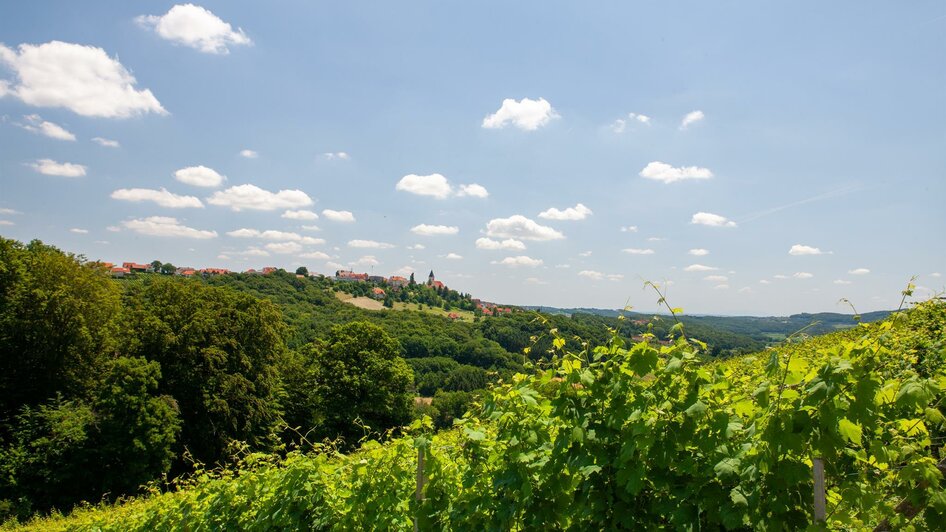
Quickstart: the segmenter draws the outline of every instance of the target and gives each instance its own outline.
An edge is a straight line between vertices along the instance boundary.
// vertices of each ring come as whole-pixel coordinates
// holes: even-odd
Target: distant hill
[[[766,342],[778,341],[795,332],[807,327],[805,332],[810,335],[826,334],[838,330],[853,327],[857,323],[852,314],[824,312],[795,314],[788,316],[727,316],[695,315],[685,316],[680,320],[687,324],[701,324],[719,331],[724,331],[747,336],[757,341]],[[584,308],[562,308],[539,306],[524,307],[549,314],[571,316],[582,314],[588,314],[612,318],[623,314],[628,320],[650,320],[655,316],[669,318],[669,315],[624,312],[614,309]],[[861,322],[866,323],[882,320],[894,311],[876,311],[861,314]]]

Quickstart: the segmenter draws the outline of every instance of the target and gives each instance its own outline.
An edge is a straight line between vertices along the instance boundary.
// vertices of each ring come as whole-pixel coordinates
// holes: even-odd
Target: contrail
[[[823,200],[845,195],[863,188],[860,184],[848,186],[832,191],[815,196],[790,203],[754,213],[748,215],[737,223],[743,223],[753,221],[759,218],[770,215],[783,210],[800,205]]]

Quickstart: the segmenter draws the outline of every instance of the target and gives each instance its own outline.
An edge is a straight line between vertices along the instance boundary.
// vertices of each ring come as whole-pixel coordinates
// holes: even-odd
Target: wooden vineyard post
[[[419,446],[417,449],[416,487],[415,498],[418,503],[423,500],[423,489],[426,482],[424,468],[425,470],[425,451],[424,446]],[[418,520],[415,514],[414,521],[414,531],[418,532]]]
[[[826,503],[825,486],[824,463],[822,458],[812,458],[813,472],[813,482],[814,488],[813,492],[814,514],[814,519],[815,523],[824,523],[826,520]]]

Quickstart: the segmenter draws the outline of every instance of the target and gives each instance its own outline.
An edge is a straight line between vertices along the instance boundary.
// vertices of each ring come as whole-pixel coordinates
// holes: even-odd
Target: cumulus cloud
[[[318,214],[312,211],[308,210],[287,210],[280,216],[285,219],[302,220],[306,221],[318,219]]]
[[[450,196],[452,192],[452,188],[446,177],[438,173],[427,175],[421,175],[411,174],[403,176],[396,185],[396,190],[410,193],[418,195],[429,196],[439,199],[444,199]]]
[[[526,282],[530,284],[542,285],[546,285],[549,283],[546,281],[544,281],[536,277],[529,277],[525,279],[525,283]]]
[[[346,152],[341,151],[339,152],[327,152],[322,154],[323,158],[327,160],[350,160],[350,155]]]
[[[542,98],[535,100],[524,98],[519,101],[512,99],[504,99],[499,110],[485,118],[482,123],[482,128],[494,129],[503,128],[510,124],[522,130],[532,131],[548,124],[551,120],[560,117],[549,102]]]
[[[705,249],[701,248],[693,248],[695,249],[690,249],[688,252],[689,255],[698,256],[705,256],[709,254],[709,251]]]
[[[628,254],[637,255],[651,255],[655,253],[654,249],[644,248],[626,248],[621,251]]]
[[[371,240],[364,240],[357,239],[348,241],[348,246],[354,248],[389,249],[395,247],[393,244]]]
[[[714,289],[721,290],[725,290],[730,288],[731,287],[727,284],[720,284],[716,286],[715,285]]]
[[[833,283],[839,285],[847,285],[851,284],[851,281],[844,280],[840,279],[836,279],[838,280],[834,280]]]
[[[505,258],[500,261],[493,261],[492,264],[498,264],[513,267],[536,267],[543,264],[543,259],[536,259],[526,256],[511,256]]]
[[[0,215],[12,215],[21,214],[21,212],[14,209],[8,208],[0,208]]]
[[[474,184],[466,184],[460,185],[457,194],[459,197],[467,196],[479,198],[486,198],[489,194],[486,188],[478,184],[472,183]]]
[[[324,239],[310,237],[299,235],[298,233],[275,230],[266,230],[262,231],[255,229],[244,228],[227,232],[226,235],[237,238],[254,238],[263,240],[278,241],[288,241],[297,242],[310,245],[320,245],[325,243]]]
[[[303,225],[300,227],[304,230],[311,231],[319,231],[321,230],[318,226],[314,225]]]
[[[217,191],[206,201],[210,204],[227,207],[234,211],[251,210],[269,211],[283,209],[291,209],[310,205],[314,202],[307,194],[299,190],[281,190],[275,193],[260,188],[251,184],[245,184],[231,187],[222,191]]]
[[[648,115],[638,114],[632,112],[628,114],[628,119],[635,120],[646,125],[650,125],[651,117],[647,116]]]
[[[160,190],[139,188],[127,189],[118,189],[113,192],[110,197],[117,200],[136,202],[151,201],[163,207],[172,208],[202,208],[203,204],[197,197],[191,196],[186,196],[174,194],[162,187]]]
[[[78,234],[88,234],[89,232],[88,230],[80,228],[72,228],[69,230],[71,233]]]
[[[807,272],[797,272],[793,274],[793,277],[797,279],[809,279],[814,277],[815,276],[811,273]]]
[[[695,166],[675,167],[669,164],[659,161],[652,161],[645,166],[639,173],[641,177],[662,182],[666,184],[672,183],[678,181],[694,179],[708,179],[713,177],[713,173],[709,169]]]
[[[758,281],[760,285],[761,284],[766,285],[771,284],[771,282],[765,279],[763,279]]]
[[[626,130],[627,122],[622,119],[616,119],[610,126],[611,130],[615,133],[619,134],[624,132]]]
[[[415,244],[411,246],[407,246],[408,251],[409,250],[424,250],[425,246],[421,244]]]
[[[38,114],[24,115],[25,124],[20,125],[28,131],[46,136],[57,140],[76,141],[75,135],[57,124],[44,120]]]
[[[604,274],[601,272],[593,270],[583,270],[577,273],[578,276],[587,278],[593,280],[601,280],[604,278]]]
[[[701,121],[705,118],[705,114],[699,110],[695,110],[685,115],[681,122],[680,129],[685,131],[691,125],[697,123]]]
[[[590,250],[584,252],[580,252],[578,255],[581,257],[589,257],[594,253]]]
[[[550,208],[538,214],[540,218],[553,220],[572,221],[583,220],[589,215],[593,214],[591,210],[579,202],[575,207],[569,207],[563,210],[560,210],[556,208]]]
[[[713,282],[725,282],[729,281],[727,276],[719,275],[711,275],[704,277],[704,281],[705,280]]]
[[[715,267],[706,266],[701,264],[692,264],[683,269],[687,272],[700,272],[715,271],[719,269]]]
[[[779,280],[781,280],[788,279],[789,277],[787,275],[781,274],[777,274],[772,277]]]
[[[865,275],[870,273],[870,270],[866,268],[858,268],[850,270],[849,270],[848,274],[857,275]]]
[[[489,238],[483,237],[476,240],[475,244],[478,249],[493,250],[509,249],[510,250],[523,250],[527,248],[524,243],[518,240],[512,239],[505,239],[501,241],[491,239]]]
[[[289,241],[287,242],[274,242],[264,245],[265,249],[273,253],[280,254],[294,254],[298,253],[302,250],[302,246],[296,242]]]
[[[322,212],[322,216],[331,221],[342,223],[354,223],[356,220],[352,212],[345,210],[338,211],[329,209],[324,209]]]
[[[176,237],[198,239],[206,239],[215,238],[217,235],[216,231],[200,230],[185,226],[172,217],[153,216],[148,218],[127,220],[122,222],[122,226],[135,232],[151,236],[170,237]]]
[[[526,217],[521,215],[514,215],[507,218],[496,218],[491,220],[487,223],[486,232],[487,236],[498,238],[510,238],[520,240],[528,240],[543,241],[563,239],[566,238],[562,233],[550,227],[541,225]]]
[[[244,149],[239,152],[239,153],[242,157],[250,159],[254,159],[258,158],[258,154],[256,151],[249,149]]]
[[[116,148],[120,147],[120,143],[117,141],[104,138],[100,137],[94,137],[90,140],[103,147]]]
[[[301,258],[315,260],[328,260],[332,257],[323,252],[319,251],[312,251],[314,252],[309,252],[297,255]]]
[[[0,220],[0,226],[11,226],[15,225],[15,223],[9,220]]]
[[[215,187],[221,185],[227,178],[221,175],[213,169],[200,165],[197,166],[184,168],[175,171],[174,176],[176,180],[191,185],[203,187]]]
[[[691,224],[712,226],[713,227],[737,227],[736,223],[720,215],[704,212],[698,212],[691,217]]]
[[[40,159],[33,163],[30,163],[29,166],[39,173],[46,175],[65,177],[80,177],[86,175],[87,166],[71,163],[59,163],[50,159]]]
[[[419,235],[426,236],[453,235],[459,233],[459,228],[455,226],[420,224],[411,228],[411,232]]]
[[[794,244],[790,249],[788,254],[796,256],[807,255],[820,255],[826,253],[818,248],[800,244]]]
[[[928,274],[932,277],[937,278],[941,277],[942,274],[938,272],[935,272]]]
[[[2,83],[4,89],[0,91],[0,97],[11,95],[18,98],[28,105],[39,107],[60,107],[68,109],[80,115],[111,118],[124,118],[151,112],[161,114],[168,114],[149,89],[139,90],[135,88],[136,80],[117,59],[111,59],[102,48],[55,41],[38,45],[22,44],[13,49],[0,45],[0,62],[9,67],[16,77],[15,81]]]
[[[191,4],[174,5],[166,14],[161,16],[143,15],[135,19],[138,24],[145,28],[154,30],[157,35],[166,40],[193,48],[205,53],[220,54],[229,54],[229,45],[249,45],[253,43],[239,27],[235,31],[230,24],[224,21],[205,8]]]
[[[639,231],[637,226],[623,226],[619,228],[621,232],[631,232],[635,233]]]
[[[448,260],[461,260],[463,257],[461,255],[451,252],[442,257]]]
[[[355,267],[367,267],[376,266],[380,264],[376,257],[372,255],[365,255],[353,262],[349,263],[350,266]]]

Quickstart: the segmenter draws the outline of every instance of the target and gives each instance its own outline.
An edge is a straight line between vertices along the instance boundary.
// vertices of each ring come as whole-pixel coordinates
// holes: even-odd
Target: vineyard
[[[811,340],[797,335],[778,348],[721,361],[707,360],[700,342],[678,326],[669,345],[651,340],[629,345],[615,334],[608,346],[570,352],[554,328],[548,362],[492,387],[453,429],[435,433],[429,422],[417,421],[406,432],[383,443],[368,442],[351,454],[342,454],[323,444],[277,457],[250,453],[232,470],[198,473],[168,492],[33,521],[25,526],[45,530],[258,530],[303,529],[418,530],[755,529],[781,530],[823,526],[829,529],[946,529],[945,455],[940,452],[946,433],[942,404],[946,396],[946,304],[932,300],[883,321]],[[817,524],[815,471],[817,462],[824,470],[824,525]]]

